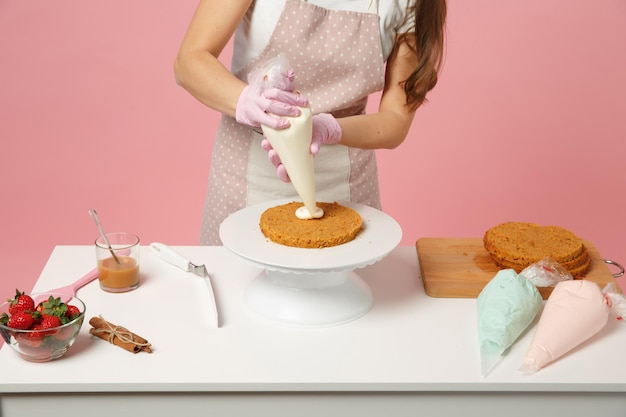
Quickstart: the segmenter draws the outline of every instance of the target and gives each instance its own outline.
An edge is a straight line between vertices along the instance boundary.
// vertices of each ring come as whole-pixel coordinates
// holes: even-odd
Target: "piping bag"
[[[323,216],[323,210],[316,205],[313,155],[310,152],[312,133],[312,114],[310,106],[300,108],[301,114],[297,117],[285,117],[290,123],[290,127],[277,130],[264,125],[261,126],[263,133],[279,156],[296,191],[304,203],[304,207],[300,208],[297,213],[300,218],[318,218]],[[250,85],[259,85],[263,88],[282,88],[291,87],[295,76],[289,68],[289,64],[285,55],[278,55],[259,69],[250,74],[248,81]]]
[[[537,328],[520,369],[524,373],[533,373],[562,356],[592,337],[605,327],[612,311],[618,320],[624,320],[626,316],[626,300],[619,290],[611,282],[602,291],[596,283],[584,279],[558,282],[547,301],[538,323]]]
[[[477,325],[481,362],[481,375],[486,376],[494,369],[506,351],[533,322],[542,305],[542,298],[538,290],[532,282],[519,275],[512,269],[505,269],[498,272],[481,291],[477,299]]]

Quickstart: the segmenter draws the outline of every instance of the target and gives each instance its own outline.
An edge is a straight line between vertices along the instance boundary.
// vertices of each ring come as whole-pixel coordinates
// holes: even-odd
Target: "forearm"
[[[346,146],[367,149],[393,149],[399,146],[405,139],[408,133],[413,117],[414,113],[400,114],[392,112],[379,112],[379,113],[360,115],[337,119],[342,129],[342,136],[340,143]]]
[[[403,82],[417,64],[413,55],[408,50],[405,42],[398,46],[396,53],[392,54],[387,64],[385,87],[382,94],[378,112],[370,114],[360,115],[338,119],[343,131],[340,143],[347,146],[365,149],[393,149],[397,147],[405,140],[413,120],[416,109],[408,107],[406,103],[406,94],[403,87]]]
[[[184,88],[197,99],[208,106],[227,115],[234,116],[238,98],[246,84],[239,80],[220,62],[218,58],[228,42],[252,1],[253,0],[201,0],[188,28],[174,63],[176,82]]]
[[[234,117],[238,98],[246,84],[232,75],[217,58],[205,51],[192,51],[188,52],[182,52],[177,56],[174,66],[176,82],[202,103],[211,108],[228,115]]]

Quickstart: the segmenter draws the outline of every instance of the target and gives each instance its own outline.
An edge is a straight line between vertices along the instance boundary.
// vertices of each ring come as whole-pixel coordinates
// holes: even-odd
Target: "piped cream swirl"
[[[324,213],[323,209],[319,208],[321,207],[316,206],[313,213],[310,212],[306,206],[301,206],[303,207],[299,207],[296,211],[295,214],[298,219],[305,220],[317,219],[323,217]]]

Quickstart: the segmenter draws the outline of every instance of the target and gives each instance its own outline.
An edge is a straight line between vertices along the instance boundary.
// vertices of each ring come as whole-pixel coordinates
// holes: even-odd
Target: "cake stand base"
[[[277,324],[294,327],[323,327],[339,325],[352,321],[366,314],[371,308],[373,304],[373,295],[368,285],[353,271],[305,273],[286,272],[271,270],[265,270],[249,285],[244,294],[244,300],[250,311]]]

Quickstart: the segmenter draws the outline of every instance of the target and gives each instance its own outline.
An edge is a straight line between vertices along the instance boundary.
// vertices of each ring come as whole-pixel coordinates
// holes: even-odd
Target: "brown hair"
[[[413,19],[415,24],[414,30],[400,35],[396,45],[404,41],[417,57],[418,65],[411,74],[403,83],[407,98],[405,103],[414,110],[426,101],[426,95],[436,84],[438,80],[438,74],[442,66],[444,54],[445,23],[447,11],[446,0],[416,0],[415,4],[408,9],[407,19]]]

